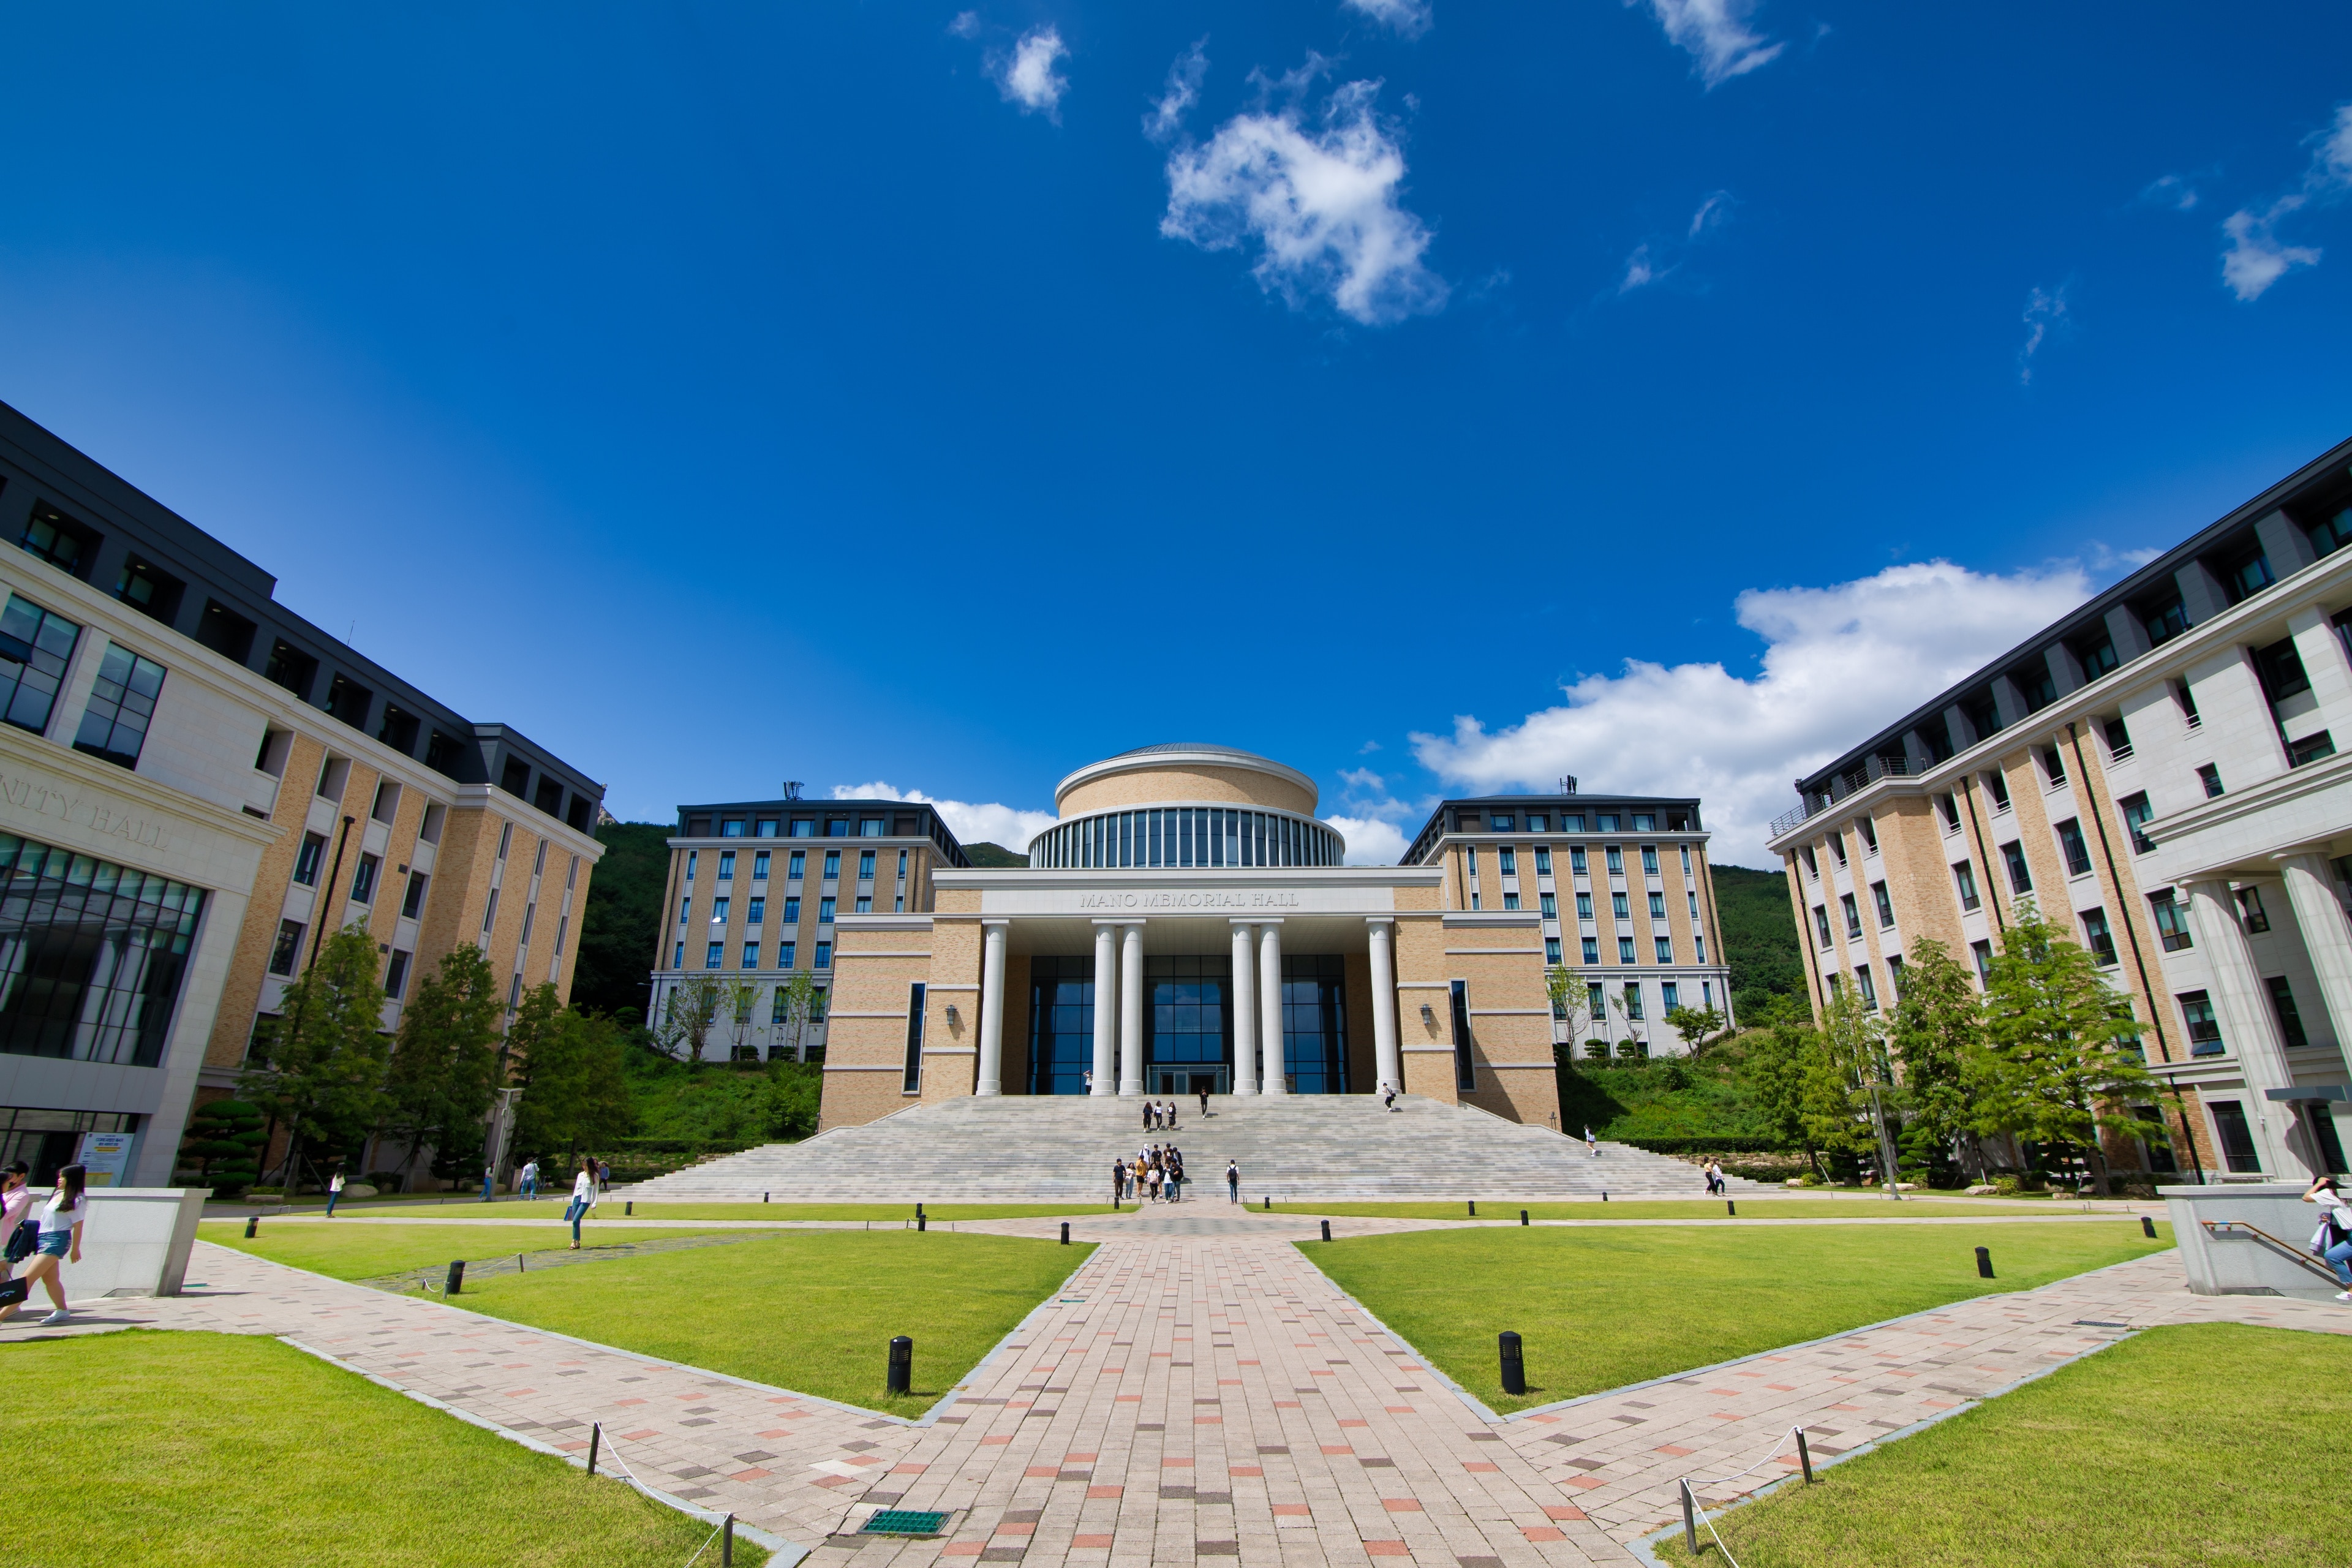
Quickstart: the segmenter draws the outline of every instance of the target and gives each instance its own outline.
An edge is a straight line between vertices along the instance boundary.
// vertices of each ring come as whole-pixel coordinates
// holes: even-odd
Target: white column
[[[2294,1122],[2292,1104],[2269,1100],[2266,1090],[2291,1087],[2292,1078],[2284,1058],[2284,1045],[2238,916],[2234,897],[2226,880],[2210,879],[2188,883],[2194,941],[2207,956],[2212,995],[2226,1045],[2235,1056],[2244,1082],[2243,1106],[2265,1173],[2276,1180],[2309,1180],[2304,1161],[2295,1154],[2286,1134]]]
[[[1287,1094],[1284,1058],[1280,928],[1279,920],[1263,923],[1259,944],[1259,992],[1263,1093],[1269,1096]]]
[[[2325,854],[2311,851],[2278,857],[2293,911],[2317,978],[2329,1026],[2348,1073],[2352,1073],[2352,932],[2333,889],[2331,870]]]
[[[1108,1098],[1116,1093],[1116,1042],[1118,1038],[1117,928],[1114,922],[1099,921],[1095,924],[1094,1005],[1094,1028],[1091,1095]]]
[[[976,1094],[982,1097],[1001,1095],[1003,1024],[1006,926],[1004,921],[988,921],[983,923],[983,957],[982,1008]]]
[[[1139,1097],[1144,1092],[1142,1052],[1143,1045],[1143,986],[1142,923],[1124,925],[1119,967],[1120,1018],[1118,1043],[1120,1064],[1119,1094],[1124,1097]]]
[[[1248,921],[1235,921],[1231,923],[1232,982],[1233,985],[1232,1008],[1234,1027],[1233,1093],[1236,1096],[1253,1096],[1256,1093],[1258,1025],[1255,984],[1255,958],[1252,927]]]
[[[1392,945],[1393,921],[1381,917],[1368,920],[1370,986],[1377,1074],[1384,1085],[1403,1093],[1397,1021]]]

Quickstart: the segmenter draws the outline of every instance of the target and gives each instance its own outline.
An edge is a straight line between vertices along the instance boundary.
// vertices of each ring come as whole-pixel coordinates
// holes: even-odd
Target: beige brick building
[[[885,911],[837,913],[823,1123],[861,1124],[911,1103],[978,1094],[1186,1095],[1406,1092],[1477,1105],[1517,1121],[1557,1124],[1554,1048],[1568,1028],[1553,1017],[1545,971],[1555,961],[1621,999],[1631,986],[1643,1035],[1670,1005],[1724,1006],[1725,985],[1696,804],[1539,796],[1445,802],[1399,867],[1347,867],[1341,836],[1317,819],[1314,781],[1285,764],[1226,746],[1185,743],[1141,748],[1076,770],[1056,787],[1057,825],[1032,842],[1027,868],[937,868],[926,900]],[[1578,899],[1600,904],[1580,921]]]
[[[2147,1064],[2167,1083],[2162,1103],[2134,1108],[2175,1131],[2177,1153],[2134,1140],[2110,1142],[2110,1158],[2169,1176],[2294,1179],[2343,1168],[2352,1087],[2352,763],[2332,734],[2352,727],[2352,441],[2288,477],[1799,784],[1801,806],[1774,824],[1818,1005],[1849,988],[1874,1008],[1899,1000],[1906,953],[1929,938],[1983,970],[2025,898],[2095,954],[2140,1023]]]

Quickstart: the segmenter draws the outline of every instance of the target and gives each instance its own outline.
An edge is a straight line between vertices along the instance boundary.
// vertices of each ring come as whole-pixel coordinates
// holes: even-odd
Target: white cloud
[[[1738,620],[1767,643],[1759,674],[1743,679],[1717,663],[1668,666],[1630,659],[1619,676],[1590,675],[1563,689],[1568,700],[1492,733],[1475,717],[1457,716],[1452,734],[1413,736],[1418,759],[1451,787],[1486,793],[1515,789],[1550,790],[1560,773],[1580,773],[1588,791],[1700,796],[1719,861],[1769,867],[1766,826],[1794,803],[1792,779],[1827,762],[2081,603],[2090,591],[2089,578],[2074,563],[2000,577],[1937,561],[1887,568],[1871,577],[1825,587],[1749,590],[1736,601]]]
[[[919,790],[902,791],[885,782],[877,781],[860,784],[835,786],[832,793],[835,799],[887,799],[931,805],[963,845],[990,842],[1017,853],[1025,853],[1032,837],[1058,822],[1055,813],[1025,810],[993,803],[976,804],[935,797]]]
[[[2305,179],[2305,188],[2316,194],[2332,194],[2352,189],[2352,102],[2336,106],[2332,124],[2306,140],[2317,144]]]
[[[1779,56],[1786,46],[1768,41],[1748,28],[1746,18],[1754,7],[1753,0],[1647,0],[1670,42],[1694,56],[1694,71],[1709,89],[1732,78],[1757,69]],[[1623,0],[1628,6],[1642,0]]]
[[[2297,267],[2315,266],[2323,255],[2318,247],[2287,245],[2275,238],[2274,223],[2306,205],[2305,196],[2292,194],[2279,198],[2259,216],[2246,208],[2232,214],[2221,226],[2230,242],[2222,256],[2222,273],[2225,283],[2242,303],[2255,300],[2284,275]]]
[[[2027,338],[2019,353],[2021,384],[2030,384],[2033,374],[2032,359],[2051,331],[2068,319],[2068,307],[2065,298],[2065,286],[2062,284],[2055,291],[2046,291],[2037,287],[2031,289],[2022,318],[2029,330]]]
[[[1396,825],[1387,821],[1332,814],[1321,818],[1342,835],[1346,841],[1345,864],[1353,865],[1391,866],[1399,863],[1409,847],[1404,834]]]
[[[1398,134],[1374,113],[1380,81],[1352,81],[1333,89],[1311,124],[1302,107],[1306,89],[1324,63],[1312,56],[1305,68],[1276,84],[1291,95],[1288,104],[1235,115],[1204,145],[1183,144],[1171,153],[1167,166],[1170,195],[1161,234],[1214,251],[1257,246],[1253,272],[1261,288],[1299,309],[1308,298],[1327,297],[1342,314],[1365,325],[1384,325],[1444,308],[1448,285],[1423,264],[1432,236],[1420,219],[1399,205],[1405,163]]]
[[[1162,94],[1144,121],[1145,134],[1154,142],[1166,142],[1181,130],[1183,117],[1197,100],[1210,64],[1205,53],[1206,37],[1201,38],[1170,66]]]
[[[1342,0],[1348,7],[1387,26],[1407,39],[1417,38],[1427,31],[1433,23],[1433,0]]]
[[[1645,242],[1637,246],[1628,258],[1618,289],[1621,295],[1646,286],[1664,275],[1652,258],[1650,244]]]
[[[2181,212],[2194,210],[2200,199],[2200,194],[2187,176],[2167,174],[2150,183],[2140,194],[2138,200],[2145,205],[2166,207]]]
[[[1616,291],[1622,296],[1661,280],[1680,268],[1684,253],[1728,223],[1735,203],[1729,193],[1720,190],[1708,194],[1695,211],[1680,238],[1654,237],[1638,244],[1628,258]]]
[[[951,20],[947,30],[951,36],[969,40],[978,38],[982,30],[982,25],[976,11],[965,11],[959,14]]]
[[[1056,72],[1055,64],[1070,53],[1055,27],[1048,26],[1022,34],[1009,55],[991,55],[987,63],[1004,100],[1019,106],[1024,113],[1042,112],[1058,124],[1058,103],[1069,86],[1066,79]]]

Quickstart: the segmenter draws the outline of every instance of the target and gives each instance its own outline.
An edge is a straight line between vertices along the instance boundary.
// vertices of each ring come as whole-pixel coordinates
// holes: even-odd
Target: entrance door
[[[1162,1068],[1155,1070],[1153,1093],[1174,1097],[1195,1096],[1201,1093],[1222,1094],[1227,1092],[1225,1069],[1221,1067],[1212,1070]]]

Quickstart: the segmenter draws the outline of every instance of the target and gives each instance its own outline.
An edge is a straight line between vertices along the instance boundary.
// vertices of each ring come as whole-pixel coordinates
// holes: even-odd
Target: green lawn
[[[1738,1218],[1846,1218],[1999,1217],[2004,1211],[1991,1200],[1906,1198],[1898,1204],[1881,1197],[1828,1198],[1773,1198],[1736,1197]],[[1723,1199],[1534,1202],[1481,1198],[1476,1219],[1516,1222],[1523,1207],[1533,1219],[1606,1219],[1715,1218],[1732,1222]],[[1377,1203],[1276,1203],[1272,1212],[1313,1215],[1455,1219],[1469,1217],[1465,1201]],[[2144,1201],[2141,1206],[2153,1212],[2156,1206]],[[1252,1205],[1252,1212],[1265,1212],[1261,1205]]]
[[[472,1261],[520,1253],[569,1248],[570,1228],[552,1218],[535,1223],[457,1226],[425,1224],[275,1224],[264,1218],[257,1237],[247,1240],[242,1221],[202,1221],[199,1238],[285,1264],[341,1279],[369,1279],[409,1269],[442,1266],[458,1258]],[[583,1226],[583,1246],[670,1238],[715,1233],[661,1229],[587,1222]],[[191,1263],[195,1278],[202,1279],[201,1264]]]
[[[1299,1244],[1308,1258],[1457,1382],[1497,1410],[1517,1409],[1666,1375],[1995,1291],[2023,1289],[2169,1247],[2168,1227],[2148,1242],[2133,1220],[2117,1217],[2111,1226],[2030,1224],[1923,1227],[1878,1226],[1535,1229],[1467,1228]],[[1507,1329],[1522,1334],[1529,1394],[1506,1397],[1499,1387],[1496,1335]],[[1972,1248],[1990,1247],[1998,1279],[1979,1279]]]
[[[2305,1331],[2210,1323],[2153,1329],[1939,1425],[1825,1471],[1811,1489],[1790,1488],[1717,1518],[1715,1527],[1744,1568],[2070,1568],[2093,1563],[2131,1568],[2340,1566],[2348,1557],[2335,1459],[2352,1445],[2352,1417],[2341,1393],[2352,1377],[2352,1339]],[[1660,1554],[1685,1563],[1678,1536]]]
[[[1022,1238],[893,1231],[775,1233],[743,1244],[470,1282],[454,1303],[487,1314],[733,1375],[900,1415],[918,1414],[949,1391],[971,1366],[1084,1261],[1091,1248]],[[898,1333],[914,1339],[913,1394],[893,1399],[883,1393],[888,1340]]]
[[[608,1479],[595,1479],[266,1337],[135,1331],[0,1347],[0,1422],[12,1436],[14,1477],[47,1504],[16,1508],[7,1528],[9,1558],[50,1568],[111,1568],[134,1562],[151,1568],[314,1568],[336,1564],[431,1563],[436,1568],[678,1568],[709,1530]]]
[[[914,1218],[914,1204],[634,1203],[634,1216],[625,1212],[633,1201],[615,1195],[605,1198],[595,1212],[608,1221],[629,1217],[667,1219],[859,1220],[895,1224]],[[528,1204],[504,1195],[494,1205],[484,1205],[477,1197],[458,1196],[445,1205],[431,1196],[347,1201],[338,1205],[337,1217],[364,1214],[375,1217],[413,1209],[446,1210],[446,1218],[510,1218],[560,1215],[568,1202],[568,1190]],[[1107,1204],[1069,1203],[1055,1205],[925,1205],[925,1213],[932,1218],[959,1220],[1073,1215],[1109,1212]],[[320,1214],[324,1205],[308,1200],[296,1208],[246,1210],[263,1214],[265,1228],[270,1215]]]

